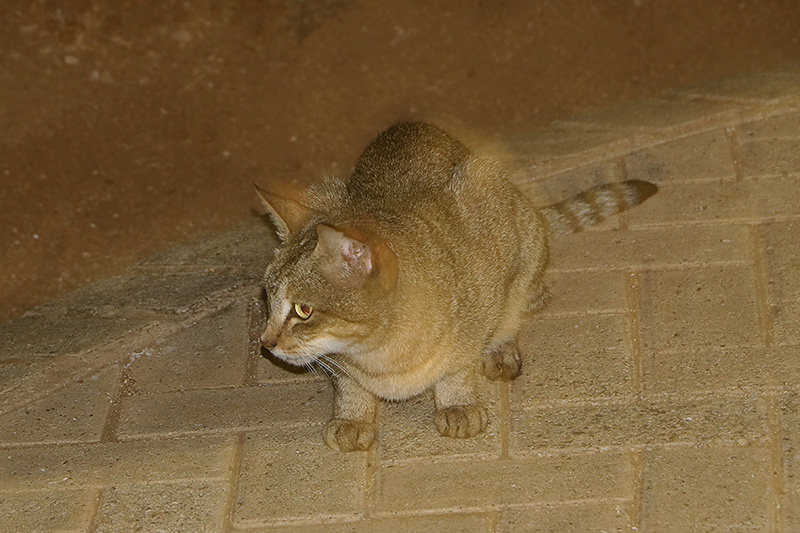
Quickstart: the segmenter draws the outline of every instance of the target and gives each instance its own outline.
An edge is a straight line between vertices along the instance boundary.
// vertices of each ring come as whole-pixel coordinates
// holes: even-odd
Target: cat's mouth
[[[314,362],[318,359],[318,355],[300,354],[288,352],[276,346],[268,350],[272,355],[281,360],[294,366],[302,367],[310,364]]]

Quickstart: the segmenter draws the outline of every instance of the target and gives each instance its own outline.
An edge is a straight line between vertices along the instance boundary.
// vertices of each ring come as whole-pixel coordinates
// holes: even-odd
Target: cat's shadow
[[[304,375],[310,373],[311,369],[307,367],[300,367],[292,365],[277,357],[267,350],[262,347],[260,349],[260,355],[269,361],[274,365],[281,369],[296,375]]]

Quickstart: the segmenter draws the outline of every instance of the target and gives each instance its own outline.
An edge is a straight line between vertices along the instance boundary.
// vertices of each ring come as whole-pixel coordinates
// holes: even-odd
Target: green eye
[[[306,321],[311,315],[313,311],[313,306],[306,304],[299,304],[295,303],[294,306],[294,310],[298,317]]]

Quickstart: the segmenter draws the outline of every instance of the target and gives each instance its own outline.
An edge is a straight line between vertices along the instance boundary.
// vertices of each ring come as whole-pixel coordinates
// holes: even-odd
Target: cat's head
[[[276,229],[281,243],[264,275],[264,285],[269,307],[268,323],[261,337],[262,344],[274,355],[291,364],[304,366],[323,356],[339,353],[358,352],[360,347],[373,332],[389,321],[391,313],[390,295],[397,278],[397,260],[387,243],[366,229],[348,223],[331,221],[323,214],[294,201],[256,188]]]

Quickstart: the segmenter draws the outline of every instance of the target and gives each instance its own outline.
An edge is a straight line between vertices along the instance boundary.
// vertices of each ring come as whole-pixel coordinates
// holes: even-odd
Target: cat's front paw
[[[362,421],[343,419],[333,419],[328,424],[325,431],[325,441],[331,448],[342,451],[366,451],[371,447],[376,437],[376,424]]]
[[[488,416],[485,409],[481,406],[475,404],[465,405],[451,406],[436,411],[434,420],[438,431],[444,436],[459,438],[466,438],[475,436],[484,431],[488,423]]]
[[[498,347],[488,353],[484,354],[482,362],[482,372],[491,380],[509,381],[514,379],[521,374],[522,362],[522,358],[518,348],[516,342],[510,342]]]

